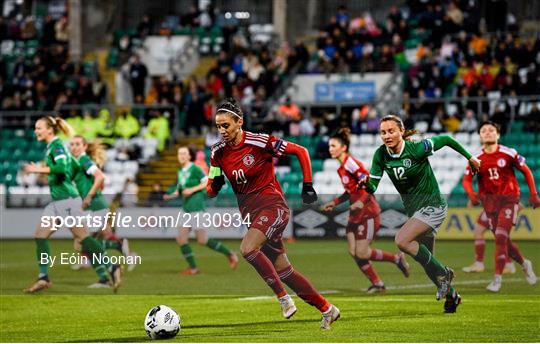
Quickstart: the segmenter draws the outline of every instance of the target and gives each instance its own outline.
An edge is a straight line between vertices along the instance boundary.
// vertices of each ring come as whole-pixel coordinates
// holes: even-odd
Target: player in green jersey
[[[89,236],[86,229],[80,221],[84,216],[82,208],[82,201],[72,181],[73,173],[71,166],[71,155],[57,136],[60,132],[67,136],[72,136],[73,130],[61,117],[46,116],[39,119],[35,125],[35,134],[38,141],[43,141],[47,143],[46,160],[46,166],[39,166],[32,163],[24,165],[24,171],[28,173],[41,173],[48,174],[48,178],[52,202],[48,204],[42,215],[35,234],[37,248],[36,252],[39,268],[38,280],[23,291],[27,293],[32,293],[49,288],[51,284],[48,273],[52,258],[50,252],[49,238],[57,229],[57,222],[73,223],[70,229],[75,239],[80,241],[83,249],[92,255],[91,262],[101,279],[106,280],[116,291],[121,281],[121,269],[117,266],[112,266],[108,264],[104,264],[101,260],[105,253],[102,247],[93,237]]]
[[[178,171],[178,179],[176,191],[170,194],[164,195],[164,200],[169,200],[181,196],[183,201],[182,207],[184,212],[194,214],[203,212],[205,209],[205,191],[207,183],[207,177],[201,168],[197,166],[193,163],[196,155],[194,151],[187,147],[180,147],[178,150],[178,160],[180,164],[180,168]],[[204,245],[227,256],[231,268],[235,269],[238,263],[238,259],[236,254],[228,249],[223,243],[215,239],[208,238],[207,234],[203,228],[195,228],[195,232],[196,238],[199,244]],[[177,238],[177,242],[180,246],[181,251],[189,266],[181,274],[188,275],[193,275],[199,273],[192,250],[189,244],[188,238],[191,227],[180,227]]]
[[[454,139],[450,136],[446,135],[437,136],[419,141],[413,141],[408,138],[417,132],[413,130],[405,130],[403,123],[399,117],[390,115],[382,119],[380,125],[380,135],[384,144],[377,149],[374,155],[369,176],[365,175],[361,178],[360,185],[364,185],[366,190],[371,193],[375,192],[384,172],[386,172],[401,196],[407,214],[410,218],[396,234],[395,241],[399,249],[413,257],[416,261],[422,265],[427,275],[437,287],[437,300],[446,297],[444,309],[448,313],[454,313],[461,301],[461,297],[450,284],[453,278],[453,271],[434,257],[433,252],[434,236],[447,215],[447,203],[440,193],[439,186],[429,162],[428,157],[444,146],[448,146],[467,158],[474,172],[480,167],[480,161],[473,156]]]
[[[110,213],[109,205],[101,191],[105,178],[105,176],[101,169],[106,160],[106,152],[103,146],[98,142],[87,142],[84,137],[77,135],[70,142],[70,150],[73,156],[72,163],[74,174],[74,182],[80,195],[83,200],[82,206],[83,210],[89,212],[93,218],[100,219],[99,223],[96,228],[89,227],[94,232],[93,236],[101,241],[104,249],[116,249],[125,256],[136,256],[136,253],[130,252],[128,240],[119,238],[112,230],[108,220],[104,224],[100,223],[107,219],[107,214]],[[110,287],[105,281],[100,281],[88,287],[95,288]],[[79,241],[75,240],[75,249],[80,252],[81,248]],[[76,270],[84,266],[77,264],[71,267]],[[131,264],[127,267],[129,271],[133,270],[135,264]]]

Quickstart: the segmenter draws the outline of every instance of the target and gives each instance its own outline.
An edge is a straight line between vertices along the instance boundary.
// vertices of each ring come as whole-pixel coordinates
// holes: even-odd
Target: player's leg
[[[179,227],[178,230],[178,234],[176,238],[177,243],[179,246],[181,252],[189,267],[181,272],[184,275],[194,275],[200,272],[198,268],[196,263],[194,254],[190,245],[189,244],[189,236],[190,228],[184,227]]]
[[[356,240],[367,241],[360,244],[361,245],[356,244],[356,256],[362,259],[368,259],[372,261],[382,261],[394,263],[406,277],[408,277],[410,268],[405,258],[405,256],[402,252],[395,254],[394,253],[371,247],[372,242],[373,242],[380,227],[380,217],[378,216],[374,218],[369,218],[364,221],[357,234]]]
[[[50,256],[50,246],[48,238],[55,232],[50,228],[44,227],[39,223],[36,228],[35,236],[36,248],[36,256],[39,268],[38,279],[34,282],[28,287],[23,290],[26,293],[33,293],[41,290],[50,288],[52,284],[49,277],[49,265],[47,261]]]
[[[362,239],[358,240],[358,236],[355,237],[356,242],[355,247],[355,257],[357,264],[361,270],[370,281],[372,285],[367,289],[367,293],[374,293],[385,292],[386,289],[383,281],[381,280],[374,267],[369,260],[371,255],[370,241],[366,239]]]
[[[215,251],[221,253],[227,257],[231,268],[235,269],[238,263],[238,258],[236,254],[228,249],[222,242],[216,239],[209,238],[205,230],[203,229],[196,229],[195,233],[197,241],[200,245],[206,246]]]
[[[82,251],[82,246],[79,240],[78,240],[74,238],[73,240],[74,248],[75,252],[79,252],[81,256],[85,257],[86,259],[80,264],[72,264],[71,267],[74,270],[79,270],[84,269],[91,268],[90,261],[90,257],[87,252]]]
[[[273,263],[279,275],[280,279],[296,293],[302,300],[318,309],[322,313],[321,329],[330,329],[330,324],[339,319],[340,315],[339,309],[326,300],[315,288],[309,280],[302,274],[293,268],[286,255],[281,236],[268,241],[262,248],[264,253]]]
[[[438,288],[437,299],[444,297],[449,294],[453,294],[454,290],[451,286],[451,281],[453,278],[453,271],[440,262],[424,244],[420,244],[415,238],[433,230],[433,225],[428,224],[429,220],[423,221],[413,216],[405,223],[397,233],[395,238],[395,242],[399,249],[414,258],[424,269],[429,278],[434,281]]]
[[[484,235],[489,226],[489,222],[487,216],[485,212],[482,212],[478,219],[473,232],[474,240],[475,258],[475,262],[469,266],[463,268],[462,271],[469,273],[481,272],[485,271],[484,261],[485,245],[486,245]]]

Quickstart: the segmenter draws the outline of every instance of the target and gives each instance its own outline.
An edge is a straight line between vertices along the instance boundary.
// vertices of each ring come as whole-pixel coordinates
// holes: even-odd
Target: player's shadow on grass
[[[210,328],[228,328],[252,326],[266,325],[269,324],[274,325],[278,322],[274,321],[262,321],[260,322],[251,322],[232,324],[211,324],[197,325],[183,326],[182,328],[187,330],[187,329]],[[309,323],[313,323],[314,319],[302,319],[298,320],[294,320],[294,322],[290,322],[287,324]]]
[[[130,337],[114,338],[93,339],[75,340],[66,341],[65,343],[88,343],[107,342],[140,342],[148,340],[148,341],[152,340],[149,338],[144,336],[144,334],[142,335]]]

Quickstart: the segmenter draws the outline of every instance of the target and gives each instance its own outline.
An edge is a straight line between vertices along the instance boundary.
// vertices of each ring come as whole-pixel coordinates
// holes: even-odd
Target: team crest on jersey
[[[245,166],[250,167],[255,161],[255,159],[253,155],[251,154],[246,154],[242,159]]]
[[[502,159],[498,159],[497,164],[498,166],[502,168],[506,166],[506,160],[501,158]]]
[[[342,179],[342,183],[344,184],[348,184],[350,180],[348,176],[343,176]]]
[[[409,168],[410,168],[412,164],[410,159],[404,159],[403,162],[404,167]]]

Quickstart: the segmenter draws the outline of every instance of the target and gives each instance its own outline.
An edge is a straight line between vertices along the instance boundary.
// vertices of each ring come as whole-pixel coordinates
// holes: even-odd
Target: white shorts
[[[50,202],[45,208],[42,214],[41,219],[41,223],[45,223],[43,218],[45,217],[49,218],[56,217],[60,217],[64,220],[69,217],[71,217],[74,219],[80,218],[85,216],[85,213],[82,208],[82,201],[80,197],[70,198],[62,200]],[[64,225],[60,227],[55,227],[58,229],[64,228],[69,229],[69,227]]]
[[[110,213],[110,208],[105,208],[107,209],[103,209],[96,211],[85,211],[85,215],[88,215],[87,214],[91,216],[91,220],[89,224],[87,229],[90,231],[95,232],[102,231],[105,226],[105,222],[107,214]]]
[[[443,206],[427,206],[420,209],[414,213],[412,217],[417,219],[425,223],[431,227],[435,233],[436,233],[444,221],[447,215],[447,206],[445,205]]]

